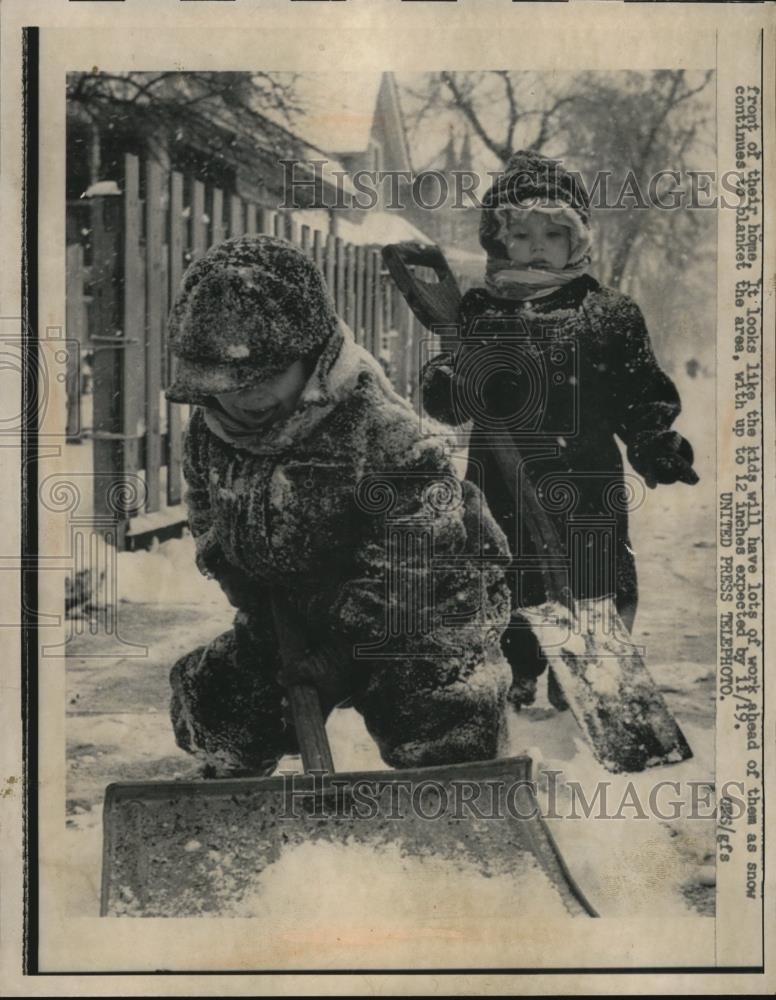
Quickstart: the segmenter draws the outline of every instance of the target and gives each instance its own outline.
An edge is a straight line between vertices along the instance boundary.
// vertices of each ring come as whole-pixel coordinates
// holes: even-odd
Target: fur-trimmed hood
[[[569,225],[574,231],[574,261],[580,259],[589,247],[590,211],[587,193],[574,175],[563,168],[560,162],[531,151],[518,151],[511,156],[502,174],[498,176],[484,198],[479,231],[480,243],[490,256],[504,259],[508,256],[503,240],[504,210],[514,209],[548,211],[562,224]],[[579,252],[586,241],[585,251]]]

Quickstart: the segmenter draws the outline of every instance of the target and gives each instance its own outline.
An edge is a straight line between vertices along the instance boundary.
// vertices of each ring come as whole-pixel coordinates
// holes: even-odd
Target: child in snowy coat
[[[409,766],[495,757],[501,750],[510,670],[500,649],[500,636],[509,619],[509,591],[504,567],[509,547],[475,487],[456,478],[447,441],[421,430],[410,406],[393,391],[379,364],[336,317],[319,272],[304,254],[283,239],[251,235],[217,245],[187,270],[170,317],[170,340],[178,364],[167,398],[195,405],[183,446],[186,497],[199,570],[217,580],[237,610],[233,628],[178,660],[171,671],[172,719],[178,745],[201,758],[206,774],[268,773],[297,746],[282,683],[302,679],[317,685],[324,714],[347,699],[359,710],[388,765]],[[294,607],[308,646],[336,650],[324,674],[306,675],[304,663],[283,674],[271,609],[275,596]],[[468,618],[466,627],[449,623],[452,616]]]
[[[632,628],[637,602],[636,568],[628,537],[627,498],[638,491],[626,486],[616,436],[626,445],[629,462],[649,485],[696,481],[691,445],[670,427],[681,410],[676,387],[656,362],[640,309],[628,296],[600,285],[588,272],[590,240],[588,199],[575,178],[554,161],[532,153],[515,153],[484,199],[479,238],[488,255],[485,286],[468,290],[460,303],[458,351],[433,358],[422,372],[423,403],[429,415],[454,426],[473,419],[467,478],[479,485],[516,558],[510,581],[514,608],[537,606],[547,599],[541,573],[536,565],[537,547],[518,520],[519,504],[513,484],[506,484],[492,449],[495,438],[516,442],[537,499],[552,521],[565,550],[571,590],[579,598],[613,596],[627,628]],[[531,702],[546,662],[525,620],[517,613],[501,641],[515,677],[509,698],[516,707]]]

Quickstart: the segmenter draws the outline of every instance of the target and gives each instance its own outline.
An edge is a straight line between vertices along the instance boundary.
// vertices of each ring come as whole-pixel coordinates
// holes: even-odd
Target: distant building
[[[338,170],[343,170],[340,198],[333,209],[326,190],[317,213],[310,210],[306,221],[320,229],[327,212],[330,231],[351,243],[377,246],[404,240],[433,242],[417,225],[410,211],[390,207],[411,203],[412,162],[397,84],[393,72],[378,73],[307,74],[296,81],[295,94],[303,110],[294,116],[293,129],[307,144],[320,150],[332,175]],[[380,172],[390,172],[393,177],[380,179]]]
[[[295,83],[295,97],[302,110],[293,116],[293,129],[304,141],[339,161],[351,174],[358,170],[410,171],[412,166],[396,81],[393,72],[371,73],[353,73],[342,72],[335,74],[308,74],[300,76]]]
[[[389,171],[413,177],[413,164],[394,73],[387,71],[380,73],[307,74],[297,80],[295,91],[303,111],[295,116],[292,127],[301,139],[325,155],[332,175],[344,169],[343,183],[359,188],[358,171]],[[452,208],[456,171],[472,170],[471,141],[467,132],[458,148],[452,130],[449,141],[441,154],[439,169],[450,192],[449,203],[438,209],[428,210],[416,204],[410,179],[381,180],[362,177],[361,183],[371,194],[360,194],[362,203],[373,197],[374,207],[362,209],[345,207],[309,209],[299,214],[308,225],[332,232],[353,244],[378,246],[403,241],[441,244],[456,272],[471,279],[479,278],[484,267],[484,255],[478,241],[479,211],[475,208]],[[342,205],[349,205],[352,199],[343,196]]]

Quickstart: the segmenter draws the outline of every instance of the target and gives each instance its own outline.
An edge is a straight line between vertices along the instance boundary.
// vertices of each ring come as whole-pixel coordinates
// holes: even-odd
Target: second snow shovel
[[[552,678],[587,739],[597,760],[611,772],[635,772],[653,766],[689,759],[693,753],[635,646],[630,643],[628,630],[617,611],[612,596],[575,601],[559,568],[565,555],[554,526],[538,500],[515,441],[505,443],[495,434],[491,447],[508,490],[518,501],[522,520],[544,558],[542,569],[547,600],[542,606],[519,609],[530,624],[548,664]],[[411,243],[388,245],[382,251],[384,262],[419,321],[429,330],[441,335],[443,345],[449,350],[456,335],[461,292],[440,248]],[[433,269],[438,279],[434,284],[417,278],[410,269],[413,265]]]
[[[597,916],[568,871],[538,809],[528,756],[403,770],[335,774],[316,689],[302,684],[288,688],[305,775],[176,782],[113,783],[105,795],[101,916],[273,916],[262,905],[262,894],[269,892],[274,867],[305,865],[304,877],[314,889],[327,874],[327,847],[339,844],[352,851],[365,846],[379,871],[381,850],[399,850],[402,857],[450,861],[451,881],[461,866],[475,867],[483,876],[503,879],[519,913],[541,913],[559,903],[572,915]],[[299,622],[289,617],[287,607],[274,604],[280,654],[287,665],[300,656],[328,655],[327,649],[311,654],[306,648]],[[348,908],[347,885],[343,885],[342,909]],[[322,851],[318,868],[311,849]]]

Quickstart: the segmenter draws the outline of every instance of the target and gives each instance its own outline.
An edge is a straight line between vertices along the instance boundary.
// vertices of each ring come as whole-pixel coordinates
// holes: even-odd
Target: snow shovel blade
[[[562,696],[589,742],[596,759],[611,772],[637,772],[653,766],[679,762],[692,757],[692,751],[647,669],[637,648],[630,643],[628,630],[618,615],[613,598],[576,600],[573,610],[554,600],[539,607],[521,609],[521,614],[529,620]]]
[[[456,280],[440,247],[410,242],[385,245],[381,251],[383,261],[416,317],[430,330],[441,335],[444,341],[446,329],[452,331],[453,340],[457,338],[458,312],[461,296]],[[434,271],[437,280],[433,282],[427,281],[410,271],[410,267],[419,267]]]
[[[301,844],[366,844],[373,851],[378,866],[380,845],[398,845],[402,856],[451,860],[451,878],[461,863],[474,864],[485,877],[512,878],[516,884],[515,911],[560,901],[571,915],[597,915],[571,877],[539,811],[531,776],[531,758],[521,756],[505,759],[395,771],[313,774],[184,782],[116,783],[107,788],[104,809],[104,843],[101,914],[105,916],[246,916],[246,901],[261,899],[262,883],[272,866]],[[530,899],[518,892],[521,877],[531,881]]]

